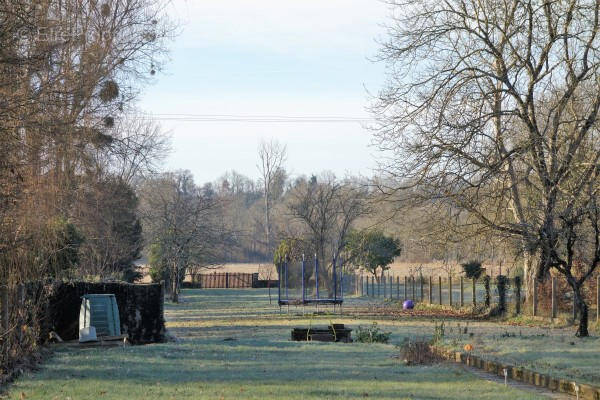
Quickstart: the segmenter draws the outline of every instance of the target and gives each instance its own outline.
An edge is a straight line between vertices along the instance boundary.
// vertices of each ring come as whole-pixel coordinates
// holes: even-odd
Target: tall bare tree
[[[224,247],[228,244],[229,230],[223,225],[222,212],[222,202],[217,198],[206,194],[194,184],[192,176],[187,170],[175,173],[165,173],[147,181],[143,184],[140,191],[141,209],[144,229],[148,244],[157,244],[161,251],[162,260],[169,268],[169,290],[172,301],[177,302],[180,290],[180,284],[188,269],[192,267],[213,265],[222,259]]]
[[[272,251],[271,224],[272,192],[273,184],[282,174],[285,175],[283,170],[287,155],[286,146],[281,144],[275,140],[261,142],[258,150],[259,160],[258,168],[261,175],[261,182],[263,187],[265,223],[265,243],[267,256]]]
[[[323,272],[331,274],[332,270],[330,260],[340,260],[340,253],[346,248],[346,240],[353,226],[357,219],[369,213],[368,194],[363,186],[349,181],[338,181],[333,174],[325,173],[319,177],[313,176],[308,180],[299,180],[289,194],[288,205],[289,213],[293,220],[299,221],[304,228],[303,239],[315,249],[316,255],[324,266]]]
[[[44,270],[34,252],[43,246],[50,246],[49,252],[59,251],[61,247],[42,237],[53,220],[69,220],[82,184],[97,178],[94,174],[88,175],[89,169],[95,167],[95,153],[106,151],[115,137],[115,126],[143,86],[161,66],[165,51],[165,41],[172,31],[164,12],[165,1],[159,0],[109,0],[101,2],[84,0],[2,0],[0,5],[0,134],[3,140],[0,149],[0,259],[2,281],[13,281],[39,278]]]
[[[529,289],[534,278],[543,279],[552,267],[565,276],[575,293],[581,316],[577,335],[587,336],[587,309],[581,295],[581,285],[597,267],[594,256],[576,278],[570,246],[577,237],[569,234],[573,225],[589,206],[585,189],[591,186],[595,194],[600,154],[598,115],[600,107],[600,3],[594,0],[549,1],[513,0],[501,2],[489,0],[389,1],[394,13],[387,40],[383,45],[381,56],[389,65],[389,78],[373,109],[378,119],[375,136],[381,149],[392,155],[381,167],[396,183],[385,189],[390,191],[408,189],[415,202],[429,201],[435,206],[451,206],[469,213],[465,222],[518,241],[525,262],[524,267]]]

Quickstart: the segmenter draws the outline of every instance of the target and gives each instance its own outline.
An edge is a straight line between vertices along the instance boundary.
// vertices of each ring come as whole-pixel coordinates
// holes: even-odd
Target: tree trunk
[[[269,192],[269,187],[267,184],[265,187],[265,229],[266,253],[267,257],[269,256],[271,248],[270,243],[270,215]]]
[[[177,264],[175,264],[172,269],[171,272],[171,301],[175,303],[178,303],[178,287],[179,275],[178,271]]]
[[[535,269],[533,266],[533,256],[529,252],[525,251],[523,253],[524,260],[523,261],[523,273],[524,299],[526,301],[533,299],[533,291],[535,276]]]
[[[579,323],[577,331],[575,336],[582,337],[589,337],[588,326],[588,307],[581,293],[581,285],[574,284],[570,286],[573,286],[575,299],[574,300],[579,313]]]

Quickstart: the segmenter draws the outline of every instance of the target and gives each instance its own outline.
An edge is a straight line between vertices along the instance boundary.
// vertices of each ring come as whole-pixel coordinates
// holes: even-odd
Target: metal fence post
[[[407,290],[408,282],[408,277],[406,276],[404,276],[404,301],[406,301],[408,297],[408,288]]]
[[[429,291],[428,296],[429,294],[429,304],[433,304],[433,282],[431,278],[431,275],[429,275]]]
[[[453,304],[453,295],[452,278],[450,275],[448,278],[449,297],[449,305],[452,306]]]
[[[443,304],[442,295],[442,277],[440,276],[438,276],[438,288],[439,300],[439,304],[441,305]]]
[[[461,275],[460,280],[460,307],[463,307],[464,305],[464,279]]]
[[[476,279],[474,278],[472,278],[472,305],[475,307],[477,303],[476,302]]]
[[[375,297],[375,277],[371,277],[371,293],[372,297]]]

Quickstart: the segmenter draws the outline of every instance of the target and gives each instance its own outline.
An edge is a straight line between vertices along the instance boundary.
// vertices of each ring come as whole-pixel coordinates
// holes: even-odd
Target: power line
[[[160,121],[197,122],[238,122],[261,123],[364,123],[373,122],[372,119],[361,117],[335,116],[301,116],[279,115],[246,115],[224,114],[155,114],[138,117],[141,119],[150,119]]]

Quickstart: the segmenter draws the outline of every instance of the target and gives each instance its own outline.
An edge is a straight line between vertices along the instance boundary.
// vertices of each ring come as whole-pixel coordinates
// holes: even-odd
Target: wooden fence
[[[477,280],[462,277],[402,276],[385,275],[376,279],[371,275],[352,275],[351,284],[347,286],[355,295],[360,296],[401,300],[411,300],[416,303],[420,302],[432,304],[455,306],[459,307],[497,304],[501,301],[497,278],[483,277]],[[565,281],[556,277],[552,277],[542,284],[536,282],[533,291],[533,298],[527,302],[528,310],[523,309],[525,297],[520,282],[514,278],[506,279],[506,290],[504,298],[507,307],[511,307],[516,313],[525,312],[534,316],[539,316],[555,318],[560,314],[570,314],[575,319],[576,313],[573,292]],[[584,290],[586,300],[592,311],[595,307],[595,319],[600,321],[600,275],[587,281]]]
[[[194,287],[203,288],[252,288],[257,287],[258,281],[258,273],[219,273],[215,272],[213,273],[200,274],[194,275],[191,282]]]

